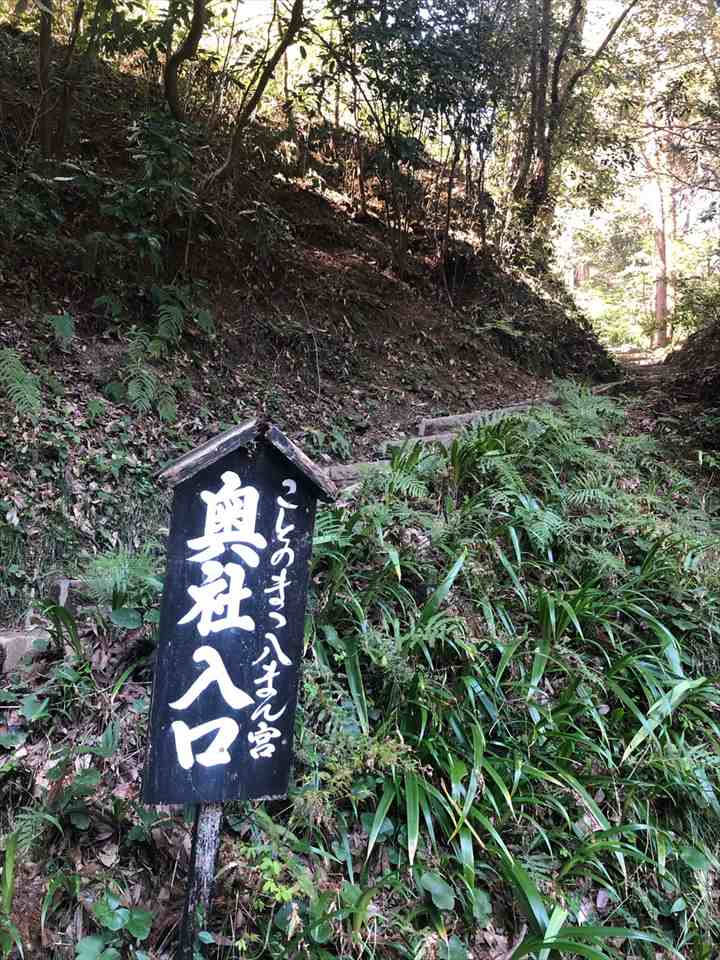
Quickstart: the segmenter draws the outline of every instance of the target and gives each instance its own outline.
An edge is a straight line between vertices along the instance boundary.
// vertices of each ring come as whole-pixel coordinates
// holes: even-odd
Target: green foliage
[[[144,960],[148,954],[130,945],[148,939],[153,921],[153,913],[137,908],[130,908],[123,906],[120,897],[106,890],[93,906],[93,914],[97,924],[102,928],[103,933],[84,937],[77,943],[75,956],[76,960],[119,960],[123,957],[128,956],[137,960]]]
[[[157,324],[154,336],[150,342],[148,350],[155,357],[162,357],[178,345],[188,326],[192,324],[210,339],[215,337],[215,327],[210,311],[197,306],[194,297],[195,290],[191,286],[169,285],[164,287],[154,286],[150,290],[153,304],[157,309]]]
[[[673,315],[674,322],[678,323],[684,331],[691,332],[717,321],[720,317],[720,279],[713,273],[708,278],[683,280],[679,282],[677,291],[675,309]]]
[[[162,582],[158,577],[158,558],[151,548],[147,547],[142,551],[136,552],[120,549],[95,556],[88,563],[83,573],[83,578],[90,592],[97,602],[111,607],[113,624],[125,629],[133,629],[141,626],[143,619],[142,612],[146,613],[153,608],[162,589]]]
[[[38,377],[27,369],[17,352],[11,348],[2,348],[0,352],[0,386],[19,414],[25,416],[36,416],[40,411],[42,402],[38,381]]]
[[[279,209],[261,201],[254,201],[250,208],[239,213],[249,224],[248,231],[251,237],[256,258],[261,263],[270,263],[281,249],[286,249],[294,244],[294,237],[291,224]]]
[[[134,409],[142,414],[155,408],[161,420],[172,421],[177,417],[177,400],[174,390],[158,372],[150,365],[151,359],[167,349],[167,341],[160,337],[153,340],[143,331],[133,328],[129,335],[128,359],[123,374],[127,397]]]
[[[217,889],[229,898],[241,883],[249,914],[241,930],[204,930],[202,942],[221,945],[229,932],[238,951],[322,960],[372,948],[378,958],[432,948],[437,956],[467,957],[477,935],[514,940],[516,957],[651,955],[691,956],[717,937],[720,921],[708,889],[720,861],[715,821],[720,812],[718,610],[718,517],[709,485],[698,498],[697,481],[660,459],[656,444],[627,430],[623,411],[609,401],[560,383],[561,406],[468,429],[449,449],[410,444],[393,452],[389,468],[368,476],[356,497],[318,512],[296,743],[295,782],[286,805],[270,814],[261,804],[231,808]],[[114,549],[89,560],[82,576],[97,603],[87,629],[57,607],[44,607],[54,635],[41,669],[4,694],[23,728],[0,742],[3,764],[22,764],[16,753],[52,755],[36,796],[12,816],[18,852],[36,862],[45,847],[62,866],[48,884],[42,921],[65,929],[80,899],[91,924],[75,948],[77,957],[142,957],[156,903],[128,896],[126,877],[142,875],[151,856],[152,891],[161,872],[171,875],[187,824],[169,811],[146,810],[132,798],[142,746],[133,737],[146,709],[147,678],[136,654],[126,654],[152,616],[160,585],[154,548],[137,552]],[[78,874],[69,852],[99,847],[108,873]],[[97,705],[94,732],[69,741],[66,731],[91,724],[86,704]],[[101,673],[106,650],[113,666]]]
[[[127,176],[115,177],[93,161],[75,159],[58,163],[57,176],[43,176],[31,169],[20,166],[0,208],[0,233],[46,260],[58,260],[89,281],[101,278],[122,289],[131,283],[164,276],[168,266],[168,247],[194,217],[196,230],[214,226],[204,211],[198,211],[198,199],[192,187],[194,130],[159,111],[137,115],[129,124],[126,132],[129,169]],[[56,339],[65,349],[73,337],[72,319],[67,313],[52,319]],[[65,228],[75,221],[85,224],[85,232],[75,230],[68,234]],[[105,300],[113,294],[103,294],[98,300]]]
[[[718,767],[706,745],[720,734],[714,719],[720,691],[710,677],[716,669],[704,652],[720,631],[715,595],[718,562],[705,553],[705,569],[688,567],[688,558],[715,542],[719,522],[713,513],[698,527],[692,501],[693,482],[661,464],[637,438],[624,434],[622,413],[611,403],[565,385],[562,409],[483,426],[464,434],[447,453],[409,446],[395,454],[388,473],[366,479],[364,492],[348,507],[321,512],[316,535],[316,599],[298,755],[298,780],[291,823],[308,842],[329,841],[353,877],[358,858],[343,853],[351,823],[361,816],[364,851],[363,883],[369,892],[387,864],[414,871],[415,891],[395,890],[380,922],[389,936],[421,936],[425,924],[444,930],[442,915],[453,912],[456,950],[463,949],[463,923],[487,922],[497,896],[511,894],[530,927],[515,956],[576,955],[608,958],[619,940],[631,951],[673,940],[678,957],[694,937],[691,911],[700,911],[705,929],[719,923],[688,860],[701,871],[717,861],[718,848],[710,825],[718,802]],[[668,482],[688,507],[673,506],[655,492]],[[413,934],[400,918],[411,900]],[[336,929],[340,914],[326,911],[326,924]],[[656,898],[647,897],[657,877],[663,880]]]
[[[56,341],[63,350],[68,350],[75,336],[75,322],[72,316],[65,312],[58,315],[46,315],[45,320],[51,328]]]
[[[11,956],[16,947],[21,955],[23,955],[23,947],[21,935],[12,919],[12,911],[15,888],[16,860],[18,844],[17,834],[13,832],[6,836],[2,876],[2,884],[0,890],[0,954],[4,959]]]

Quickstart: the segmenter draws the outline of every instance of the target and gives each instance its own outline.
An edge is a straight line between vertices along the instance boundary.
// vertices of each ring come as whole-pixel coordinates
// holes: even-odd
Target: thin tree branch
[[[573,9],[564,31],[554,59],[551,86],[551,104],[559,103],[560,97],[559,86],[560,88],[560,75],[571,37],[576,30],[578,20],[583,8],[583,0],[575,0]]]
[[[632,0],[612,25],[598,48],[585,65],[578,68],[568,81],[558,103],[558,114],[562,115],[569,99],[578,82],[587,74],[603,55],[617,33],[631,12],[641,0]]]
[[[241,146],[246,127],[260,101],[269,82],[281,58],[290,45],[294,43],[303,25],[304,15],[303,0],[294,0],[288,25],[282,38],[264,68],[251,95],[238,113],[229,153],[224,163],[205,180],[201,189],[205,190],[209,185],[222,179],[230,173],[239,159]]]

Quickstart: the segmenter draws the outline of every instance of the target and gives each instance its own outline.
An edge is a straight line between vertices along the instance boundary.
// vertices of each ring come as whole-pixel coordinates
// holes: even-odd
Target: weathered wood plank
[[[177,952],[177,960],[194,960],[197,936],[200,931],[208,928],[208,916],[215,873],[215,867],[220,841],[223,807],[221,803],[198,805],[193,833],[187,893]]]
[[[424,436],[404,437],[387,441],[381,445],[381,452],[386,455],[389,450],[400,448],[406,444],[411,445],[416,443],[420,443],[427,446],[433,443],[437,443],[446,447],[450,447],[461,431],[455,432],[448,432],[428,435]]]
[[[171,487],[176,486],[240,447],[247,447],[260,440],[265,439],[273,446],[305,476],[315,488],[319,498],[331,502],[336,496],[335,488],[322,469],[306,456],[301,449],[274,425],[264,421],[252,420],[247,423],[231,429],[215,437],[179,458],[158,473],[158,479]]]
[[[469,425],[480,423],[491,423],[512,415],[540,406],[554,406],[560,403],[560,398],[554,394],[543,397],[522,400],[497,408],[486,408],[462,414],[450,415],[444,417],[426,418],[421,421],[419,427],[420,436],[440,434],[450,431],[458,431]],[[606,384],[601,384],[590,389],[593,394],[601,396],[606,394],[615,395],[627,384],[627,379]]]
[[[521,413],[532,408],[555,402],[555,397],[539,399],[524,400],[498,408],[491,408],[474,411],[468,413],[436,418],[427,418],[421,421],[419,431],[421,437],[446,433],[453,431],[458,432],[468,426],[481,423],[495,422],[506,417]]]
[[[247,423],[224,432],[179,458],[158,473],[158,479],[169,486],[173,487],[192,477],[201,470],[242,446],[248,446],[255,442],[262,434],[264,425],[253,419]]]
[[[274,425],[270,425],[267,435],[268,441],[286,457],[290,462],[294,464],[315,487],[319,498],[329,502],[336,498],[336,490],[332,482],[321,468],[312,461],[305,453]]]
[[[334,465],[328,468],[328,474],[330,478],[334,483],[339,484],[355,481],[360,478],[371,469],[389,467],[389,460],[379,460],[377,461],[365,461],[348,464]]]

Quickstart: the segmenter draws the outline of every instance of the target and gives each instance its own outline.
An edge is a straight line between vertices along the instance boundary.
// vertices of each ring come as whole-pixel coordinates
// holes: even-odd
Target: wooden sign
[[[333,488],[319,469],[275,426],[253,422],[223,434],[179,460],[160,476],[175,487],[150,720],[148,752],[141,799],[148,804],[203,804],[281,796],[287,793],[316,500],[333,498]]]

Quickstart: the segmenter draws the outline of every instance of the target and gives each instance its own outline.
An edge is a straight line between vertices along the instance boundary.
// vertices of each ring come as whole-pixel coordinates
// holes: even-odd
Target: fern
[[[41,396],[37,376],[27,370],[17,352],[10,348],[0,349],[0,384],[20,415],[29,415],[36,416],[41,411]]]
[[[515,519],[525,530],[533,546],[540,550],[545,550],[554,540],[568,529],[565,521],[559,514],[550,509],[540,507],[536,504],[531,506],[518,508],[515,512]]]
[[[76,331],[74,318],[66,312],[58,315],[46,315],[44,319],[52,329],[56,341],[63,350],[68,350],[75,336]]]
[[[19,852],[26,853],[39,844],[50,826],[62,833],[62,827],[56,818],[44,809],[28,807],[20,810],[16,815],[15,819],[14,832],[17,839],[17,848]]]
[[[404,496],[412,499],[416,499],[427,495],[428,491],[427,484],[419,478],[399,471],[391,471],[387,479],[387,491],[391,494]]]
[[[127,387],[128,397],[135,409],[142,414],[151,410],[158,391],[156,375],[150,367],[143,363],[135,362],[128,368]]]
[[[100,603],[120,605],[130,599],[134,602],[138,600],[138,596],[157,586],[157,561],[148,548],[140,552],[132,552],[120,549],[99,555],[90,560],[84,572],[83,577],[91,595]]]
[[[382,475],[386,495],[399,495],[411,498],[418,498],[427,495],[428,485],[421,475],[421,465],[428,454],[433,458],[433,464],[438,464],[436,460],[423,444],[419,443],[406,442],[400,447],[392,450],[389,470]]]
[[[146,413],[155,408],[162,420],[171,421],[177,417],[177,399],[173,388],[162,382],[155,370],[149,364],[147,359],[156,354],[155,345],[159,341],[150,339],[145,332],[134,330],[131,334],[128,352],[128,361],[124,374],[128,398],[137,412]]]
[[[216,331],[215,324],[212,316],[208,310],[204,309],[199,309],[195,315],[194,320],[200,330],[206,334],[211,338],[215,337]]]
[[[584,509],[593,506],[608,510],[612,507],[617,497],[611,480],[593,472],[588,472],[575,479],[571,489],[564,494],[563,499],[567,505]]]
[[[185,313],[182,307],[176,303],[162,303],[158,309],[158,321],[156,333],[156,338],[165,344],[166,349],[179,342],[183,334],[185,319]]]
[[[156,403],[158,414],[163,421],[172,422],[177,418],[177,399],[175,393],[169,385],[160,384],[157,390]]]
[[[134,327],[130,332],[129,338],[128,359],[129,363],[144,363],[150,351],[150,339],[146,333]]]

